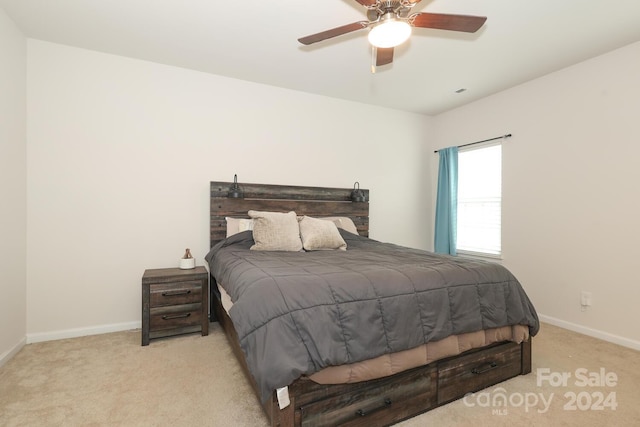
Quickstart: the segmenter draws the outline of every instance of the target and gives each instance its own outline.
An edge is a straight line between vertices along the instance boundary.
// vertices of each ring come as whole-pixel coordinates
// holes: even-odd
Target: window
[[[476,253],[493,256],[501,255],[501,169],[502,164],[501,145],[486,146],[459,151],[458,161],[457,250],[461,253]]]

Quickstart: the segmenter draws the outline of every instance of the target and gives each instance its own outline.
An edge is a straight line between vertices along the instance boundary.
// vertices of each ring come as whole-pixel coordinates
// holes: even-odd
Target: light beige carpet
[[[212,324],[210,336],[205,337],[195,334],[153,341],[149,347],[140,347],[140,331],[122,332],[27,345],[0,370],[0,426],[266,426],[266,420],[218,324]],[[533,345],[533,373],[513,379],[401,423],[403,427],[428,425],[441,426],[640,426],[640,352],[544,324]],[[563,383],[562,375],[571,375]]]

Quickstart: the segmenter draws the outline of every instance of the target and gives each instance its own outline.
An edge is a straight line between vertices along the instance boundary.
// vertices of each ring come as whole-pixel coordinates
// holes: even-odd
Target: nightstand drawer
[[[180,328],[200,324],[202,319],[201,317],[202,307],[201,303],[194,304],[189,304],[174,306],[151,308],[150,313],[150,330],[155,331],[167,329]]]
[[[162,306],[186,304],[193,303],[197,303],[202,301],[202,281],[186,281],[184,282],[162,284],[154,284],[150,285],[150,307],[158,307]]]

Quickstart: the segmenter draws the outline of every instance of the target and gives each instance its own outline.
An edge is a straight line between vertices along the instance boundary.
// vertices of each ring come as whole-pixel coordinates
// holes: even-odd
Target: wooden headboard
[[[247,211],[252,210],[282,212],[295,211],[297,215],[305,215],[317,217],[330,216],[344,216],[349,217],[354,221],[360,235],[369,237],[369,190],[361,189],[365,196],[365,202],[351,202],[351,195],[353,188],[332,188],[238,183],[244,194],[244,198],[228,198],[228,192],[234,182],[225,182],[211,181],[210,186],[210,243],[211,247],[226,237],[226,222],[225,217],[248,218]]]

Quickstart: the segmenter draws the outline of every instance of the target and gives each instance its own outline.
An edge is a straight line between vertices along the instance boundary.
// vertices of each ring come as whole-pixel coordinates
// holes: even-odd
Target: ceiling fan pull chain
[[[376,73],[376,65],[377,49],[375,46],[371,45],[371,59],[372,57],[371,64],[371,73],[374,74]]]

